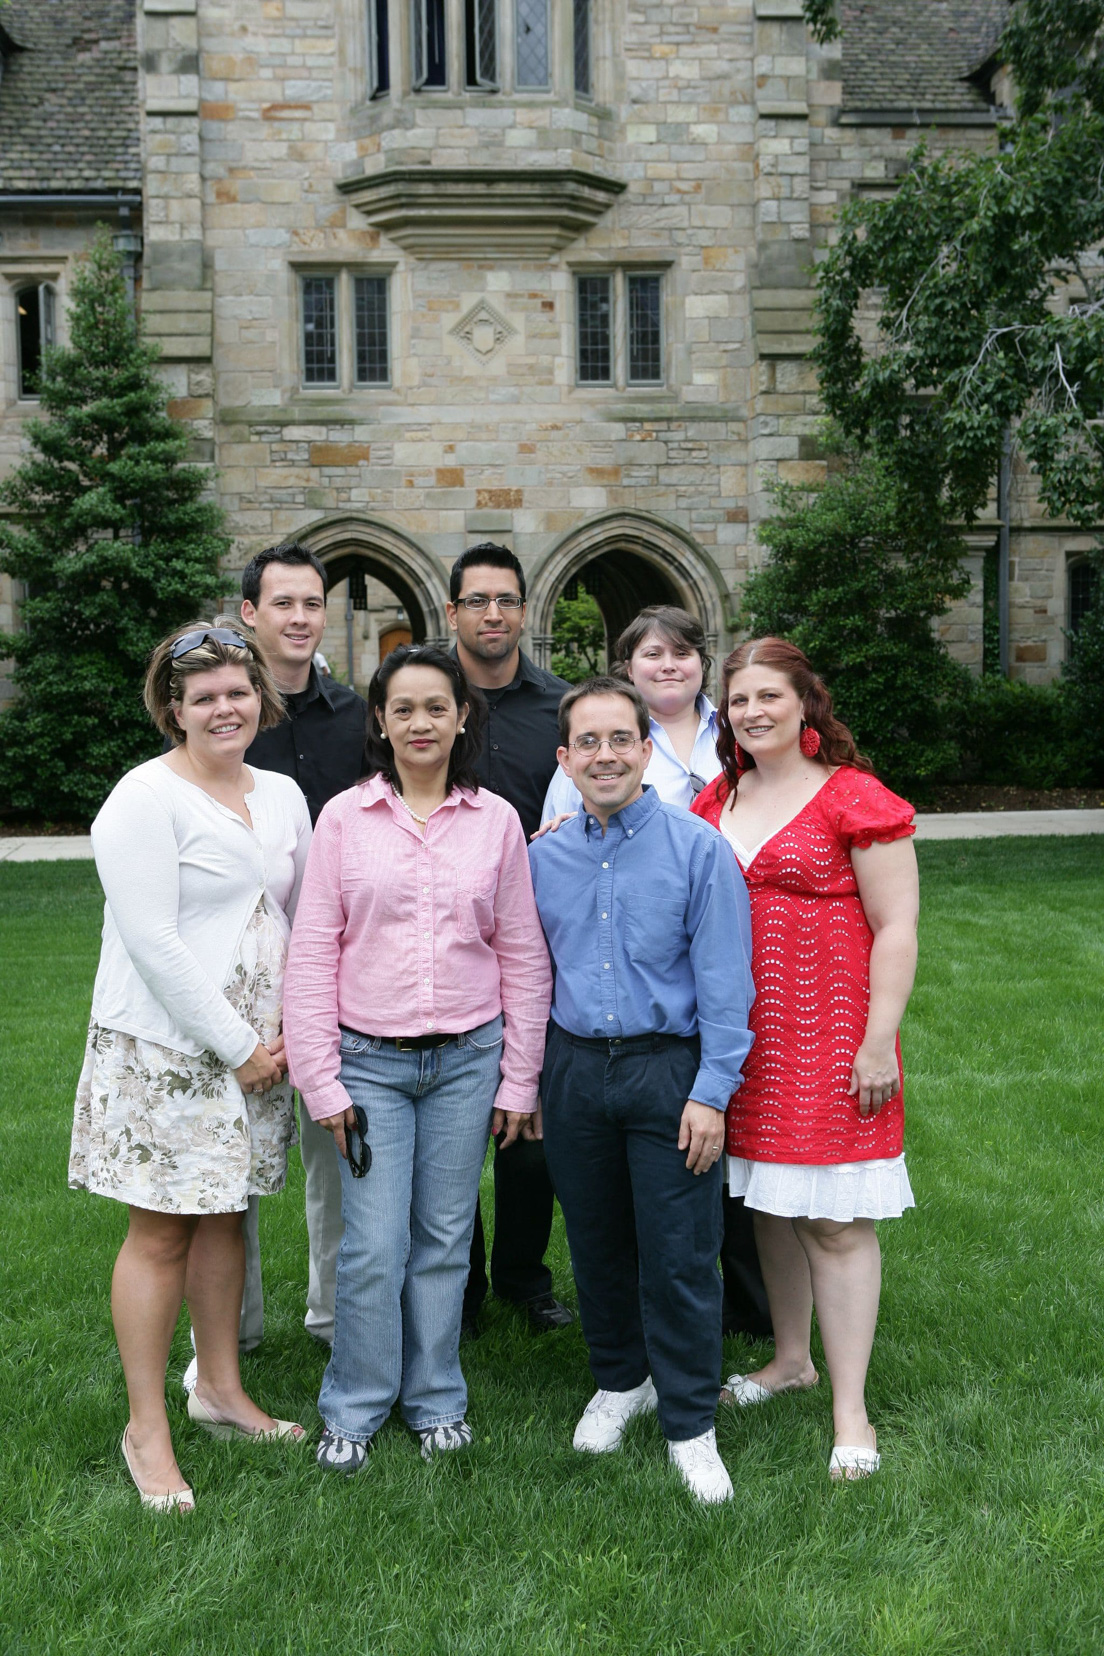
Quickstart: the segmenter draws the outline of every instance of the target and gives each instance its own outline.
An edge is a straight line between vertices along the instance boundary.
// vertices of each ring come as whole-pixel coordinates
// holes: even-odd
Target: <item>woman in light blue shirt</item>
[[[666,802],[688,808],[700,790],[721,772],[716,750],[716,710],[702,689],[711,664],[702,625],[685,610],[668,604],[644,608],[616,640],[611,671],[630,680],[641,693],[650,713],[653,755],[643,778]],[[581,797],[565,771],[557,768],[545,796],[542,820],[577,810]]]

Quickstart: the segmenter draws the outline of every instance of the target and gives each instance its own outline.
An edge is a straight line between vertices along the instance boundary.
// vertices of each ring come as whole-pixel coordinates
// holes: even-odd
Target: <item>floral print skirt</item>
[[[286,1082],[265,1093],[243,1094],[232,1070],[210,1051],[192,1057],[91,1021],[77,1092],[68,1177],[70,1187],[84,1188],[146,1210],[176,1214],[229,1213],[245,1209],[249,1195],[277,1193],[286,1183],[287,1147],[296,1137],[292,1090]],[[248,924],[236,964],[224,991],[225,998],[267,1045],[279,1034],[286,941],[261,899]]]

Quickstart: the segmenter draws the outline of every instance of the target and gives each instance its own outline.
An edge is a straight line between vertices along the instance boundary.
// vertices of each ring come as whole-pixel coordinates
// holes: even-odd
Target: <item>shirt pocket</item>
[[[497,883],[495,873],[463,869],[456,874],[456,914],[458,935],[463,942],[489,941],[494,934],[496,924],[494,907]]]
[[[685,903],[676,896],[637,890],[626,893],[620,903],[625,951],[632,965],[645,969],[670,969],[686,956],[688,946],[685,922]]]

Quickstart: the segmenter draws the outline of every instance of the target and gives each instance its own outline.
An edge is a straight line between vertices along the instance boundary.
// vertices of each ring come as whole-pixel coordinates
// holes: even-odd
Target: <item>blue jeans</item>
[[[468,1394],[459,1363],[460,1322],[479,1179],[487,1146],[502,1049],[502,1020],[500,1016],[443,1047],[405,1052],[373,1036],[341,1031],[341,1081],[353,1102],[365,1108],[372,1163],[364,1179],[354,1179],[346,1159],[340,1161],[344,1234],[337,1260],[334,1344],[317,1405],[327,1427],[349,1440],[366,1442],[387,1418],[397,1398],[408,1426],[419,1431],[464,1419]]]
[[[576,1039],[552,1022],[549,1031],[541,1085],[546,1156],[565,1221],[592,1374],[599,1388],[622,1392],[639,1386],[650,1372],[657,1393],[660,1426],[668,1441],[686,1441],[712,1427],[719,1394],[721,1358],[721,1280],[716,1266],[722,1231],[720,1160],[706,1174],[692,1175],[677,1144],[682,1113],[699,1067],[699,1039],[653,1035],[598,1042]]]

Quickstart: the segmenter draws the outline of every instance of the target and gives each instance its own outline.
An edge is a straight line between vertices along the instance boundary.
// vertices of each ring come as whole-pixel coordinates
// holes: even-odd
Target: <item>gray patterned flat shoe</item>
[[[456,1423],[439,1426],[416,1432],[422,1446],[420,1450],[422,1458],[427,1461],[432,1461],[437,1454],[467,1447],[473,1442],[473,1431],[465,1420]]]
[[[361,1443],[345,1438],[327,1428],[323,1432],[316,1453],[316,1462],[320,1468],[352,1476],[361,1470],[366,1463],[371,1441]]]

